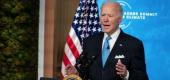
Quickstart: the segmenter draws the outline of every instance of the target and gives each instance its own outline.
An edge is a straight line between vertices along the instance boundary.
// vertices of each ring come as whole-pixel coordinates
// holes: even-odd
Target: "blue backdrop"
[[[142,40],[144,44],[145,51],[145,55],[147,70],[148,75],[150,80],[170,80],[170,57],[169,59],[170,53],[170,36],[169,38],[170,32],[170,9],[169,11],[170,4],[170,0],[118,0],[118,2],[120,2],[124,9],[124,18],[120,27],[127,33],[132,35]],[[98,0],[98,6],[100,7],[104,0]]]

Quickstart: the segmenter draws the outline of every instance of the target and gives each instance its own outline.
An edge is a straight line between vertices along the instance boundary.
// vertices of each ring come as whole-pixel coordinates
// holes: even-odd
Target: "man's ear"
[[[118,19],[118,23],[120,24],[122,20],[122,19],[121,15]]]

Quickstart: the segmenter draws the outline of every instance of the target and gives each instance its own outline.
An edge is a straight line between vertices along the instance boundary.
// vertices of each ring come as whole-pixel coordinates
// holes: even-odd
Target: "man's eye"
[[[103,16],[105,16],[105,14],[100,15]]]
[[[113,17],[113,15],[109,15],[109,17]]]

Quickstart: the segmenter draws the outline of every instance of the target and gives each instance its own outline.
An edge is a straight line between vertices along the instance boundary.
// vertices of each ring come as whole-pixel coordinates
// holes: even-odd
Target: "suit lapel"
[[[123,36],[124,32],[123,34],[122,30],[118,38],[115,43],[114,47],[112,48],[111,53],[112,54],[121,50],[123,45],[124,45],[123,42],[124,38],[123,40]]]

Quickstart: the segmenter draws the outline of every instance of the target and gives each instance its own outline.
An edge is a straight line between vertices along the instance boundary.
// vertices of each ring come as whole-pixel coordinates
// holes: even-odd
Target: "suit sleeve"
[[[131,66],[129,71],[130,75],[129,76],[129,80],[148,80],[148,76],[147,75],[145,61],[144,48],[142,42],[138,42],[140,43],[137,43],[137,45],[135,45],[133,50],[132,51],[133,55],[132,53],[131,63],[130,61],[130,66]]]
[[[87,61],[88,63],[87,54],[87,49],[86,51],[87,46],[87,42],[85,39],[83,46],[83,51],[80,56],[76,59],[76,63],[75,66],[78,72],[79,72],[79,76],[84,80],[86,80],[88,77],[88,67],[87,63],[88,65]]]

